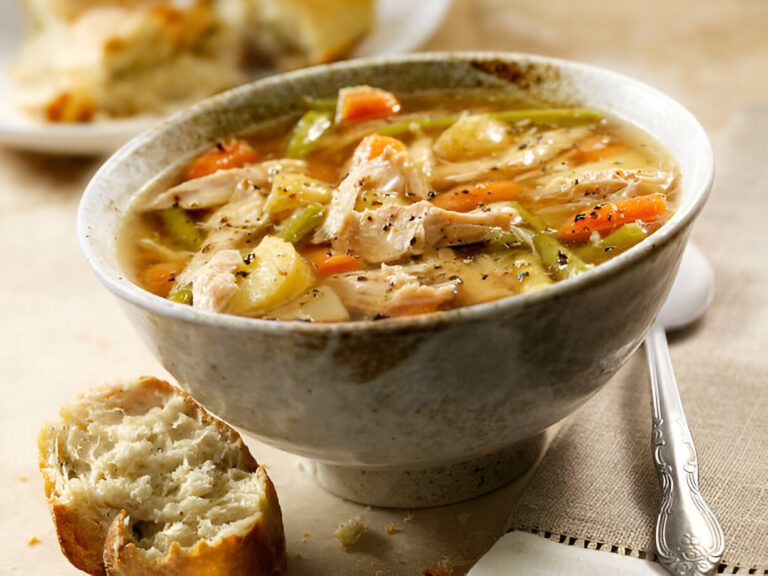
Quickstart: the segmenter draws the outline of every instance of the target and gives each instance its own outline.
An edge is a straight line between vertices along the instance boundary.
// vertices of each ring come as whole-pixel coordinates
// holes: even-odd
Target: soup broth
[[[598,111],[584,109],[530,108],[498,92],[399,95],[360,85],[342,89],[335,101],[307,101],[307,112],[243,138],[222,141],[184,166],[171,186],[150,186],[138,195],[120,230],[120,258],[132,281],[156,295],[203,310],[271,319],[331,322],[427,314],[538,290],[582,273],[629,249],[659,228],[671,215],[677,202],[679,177],[674,161],[647,134]]]

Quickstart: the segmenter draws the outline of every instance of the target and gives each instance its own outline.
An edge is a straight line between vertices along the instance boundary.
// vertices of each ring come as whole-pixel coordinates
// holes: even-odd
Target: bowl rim
[[[686,230],[704,206],[711,190],[714,178],[714,154],[705,130],[691,112],[674,99],[646,83],[604,68],[571,60],[517,52],[477,51],[456,51],[452,52],[429,52],[392,56],[364,58],[316,66],[268,77],[245,84],[206,99],[169,117],[132,139],[111,156],[93,176],[82,195],[77,215],[77,234],[81,250],[99,280],[113,293],[127,302],[160,315],[184,322],[239,331],[254,331],[272,334],[299,333],[310,334],[347,334],[430,330],[448,325],[477,322],[496,313],[520,310],[585,290],[623,272],[660,249]],[[647,238],[623,253],[578,276],[557,282],[543,290],[514,295],[493,301],[461,307],[433,314],[329,323],[260,319],[198,310],[154,295],[130,281],[122,274],[112,274],[101,268],[90,230],[94,223],[88,222],[88,215],[102,179],[168,128],[192,121],[199,115],[222,106],[237,95],[302,78],[332,73],[337,70],[351,70],[390,64],[439,64],[448,61],[470,62],[485,61],[518,62],[573,70],[595,75],[641,90],[675,110],[681,119],[697,134],[696,143],[703,153],[696,159],[707,172],[702,185],[684,205],[680,205],[668,222]]]

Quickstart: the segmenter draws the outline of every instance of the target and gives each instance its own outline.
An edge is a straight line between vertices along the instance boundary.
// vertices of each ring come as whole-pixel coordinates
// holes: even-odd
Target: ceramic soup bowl
[[[324,487],[346,498],[377,505],[411,507],[446,503],[472,497],[506,483],[532,463],[541,445],[541,432],[570,414],[605,384],[638,347],[669,291],[694,220],[706,200],[713,177],[713,155],[704,130],[687,110],[655,89],[609,71],[565,61],[510,53],[425,54],[349,62],[298,71],[257,81],[209,99],[135,138],[104,164],[85,191],[79,211],[79,238],[84,254],[101,281],[117,296],[135,328],[166,369],[209,410],[272,445],[307,459],[305,467]],[[300,113],[304,96],[332,97],[341,86],[368,84],[403,93],[425,89],[449,91],[468,87],[527,92],[532,98],[559,105],[592,107],[610,113],[652,134],[678,163],[682,177],[681,198],[676,214],[658,231],[628,251],[586,273],[534,293],[426,316],[332,324],[270,321],[203,312],[153,295],[132,284],[121,270],[116,247],[118,225],[136,193],[160,173],[191,158],[220,139],[250,131],[264,121]]]

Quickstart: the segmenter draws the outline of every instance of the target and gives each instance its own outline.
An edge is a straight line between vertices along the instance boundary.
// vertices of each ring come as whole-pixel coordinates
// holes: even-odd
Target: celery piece
[[[296,210],[285,220],[284,220],[276,231],[275,236],[292,243],[297,243],[305,236],[321,225],[325,216],[325,206],[319,203],[312,203],[305,207]]]
[[[574,126],[595,124],[604,118],[603,114],[594,110],[582,108],[554,108],[552,109],[528,109],[501,111],[488,114],[491,118],[510,123],[515,123],[527,120],[534,124],[540,124],[562,126]],[[437,117],[423,116],[425,117],[390,124],[376,131],[381,135],[396,136],[419,129],[426,130],[447,128],[459,120],[460,116],[451,116]]]
[[[316,145],[320,138],[326,133],[333,123],[331,113],[326,111],[314,110],[309,110],[299,119],[293,130],[288,144],[286,150],[286,157],[300,159],[306,157]]]
[[[592,268],[592,265],[586,263],[577,255],[571,250],[562,245],[558,240],[551,236],[541,233],[537,233],[533,239],[533,244],[536,251],[544,266],[556,280],[563,280],[575,276]]]
[[[181,288],[168,296],[168,299],[174,302],[187,305],[192,305],[192,297],[193,295],[191,289],[187,288]]]
[[[392,123],[376,131],[377,134],[388,136],[396,136],[415,131],[419,129],[425,130],[434,129],[442,129],[447,128],[454,124],[460,117],[456,116],[435,117],[423,116],[423,117],[401,122]]]
[[[518,202],[516,201],[510,201],[509,205],[515,209],[525,223],[537,232],[542,232],[546,227],[539,218],[535,216]]]
[[[486,243],[489,249],[493,251],[502,250],[507,250],[511,248],[516,248],[530,243],[530,239],[524,231],[514,225],[507,230],[498,229],[491,232],[486,239]]]
[[[192,251],[197,251],[204,240],[204,233],[191,218],[188,212],[178,207],[173,207],[160,212],[160,216],[164,226],[165,230],[174,243],[181,249]]]
[[[590,262],[598,263],[625,251],[641,241],[647,236],[647,232],[643,227],[636,223],[629,223],[624,225],[595,244],[588,244],[576,250],[577,254],[583,259]]]

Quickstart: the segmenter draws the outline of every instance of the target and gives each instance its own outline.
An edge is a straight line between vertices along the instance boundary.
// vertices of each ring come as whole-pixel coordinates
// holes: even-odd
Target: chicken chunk
[[[241,194],[245,191],[269,187],[274,176],[280,173],[296,173],[303,174],[307,172],[307,163],[301,160],[282,159],[267,161],[245,167],[221,170],[207,176],[186,181],[160,194],[147,206],[147,210],[161,210],[176,206],[186,209],[200,209],[213,208],[225,204],[237,194]]]
[[[329,241],[343,233],[350,221],[354,218],[355,206],[359,197],[369,191],[376,191],[384,193],[395,193],[402,197],[426,198],[428,193],[426,179],[421,171],[410,162],[407,152],[386,148],[381,155],[352,168],[347,176],[334,191],[326,220],[316,233],[313,240],[318,243]]]
[[[332,240],[333,249],[343,252],[351,252],[372,263],[390,262],[406,256],[416,255],[437,248],[475,243],[484,240],[493,229],[507,227],[520,219],[516,209],[503,204],[492,204],[470,212],[462,213],[444,210],[427,201],[420,201],[406,206],[394,205],[378,209],[352,213],[343,232]]]
[[[459,280],[455,279],[432,285],[422,283],[416,271],[400,265],[391,266],[384,264],[378,270],[361,271],[335,276],[326,280],[326,284],[332,288],[346,304],[350,311],[360,313],[370,317],[379,316],[395,316],[435,312],[442,305],[455,297]]]
[[[533,194],[541,197],[556,198],[564,202],[590,197],[592,202],[596,199],[603,199],[609,196],[613,198],[625,198],[654,193],[666,193],[675,181],[676,173],[672,170],[668,171],[656,169],[618,169],[588,170],[574,170],[548,181],[546,185]]]
[[[495,158],[486,158],[470,161],[446,163],[435,166],[432,173],[432,185],[440,187],[483,179],[492,174],[496,176],[518,173],[537,168],[540,163],[550,160],[559,154],[573,147],[576,142],[583,138],[589,133],[588,128],[582,127],[571,127],[552,130],[533,138],[530,142],[526,141],[521,142]]]
[[[223,250],[218,252],[204,264],[198,267],[189,275],[188,279],[192,286],[192,300],[194,308],[214,312],[222,312],[229,301],[239,289],[236,282],[235,272],[244,262],[238,250]]]

